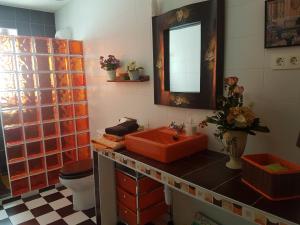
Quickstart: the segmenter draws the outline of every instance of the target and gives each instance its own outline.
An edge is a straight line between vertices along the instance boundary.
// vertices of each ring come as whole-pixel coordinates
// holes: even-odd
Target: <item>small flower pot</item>
[[[108,79],[108,80],[112,81],[116,79],[116,70],[109,70],[107,71]]]
[[[126,80],[129,80],[130,79],[128,73],[127,72],[125,73],[119,73],[119,76],[120,80],[124,80],[122,81]]]
[[[129,71],[128,73],[131,81],[132,80],[139,80],[140,78],[140,74],[139,70],[134,70],[136,71]]]

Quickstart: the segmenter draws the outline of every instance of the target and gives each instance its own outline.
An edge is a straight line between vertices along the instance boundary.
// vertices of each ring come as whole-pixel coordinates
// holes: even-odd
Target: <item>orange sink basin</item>
[[[192,136],[187,136],[184,134],[179,134],[178,139],[175,140],[174,137],[176,135],[176,131],[166,127],[163,127],[155,129],[130,134],[125,136],[125,143],[127,150],[164,163],[169,163],[191,155],[203,150],[207,149],[208,141],[208,137],[204,134],[199,133],[199,134]]]

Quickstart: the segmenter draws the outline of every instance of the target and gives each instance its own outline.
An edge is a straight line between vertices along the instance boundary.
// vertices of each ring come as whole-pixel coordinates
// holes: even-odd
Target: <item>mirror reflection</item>
[[[190,26],[172,28],[169,32],[169,58],[170,72],[169,76],[170,80],[170,91],[182,93],[182,92],[195,93],[200,93],[201,67],[201,24],[188,25]]]

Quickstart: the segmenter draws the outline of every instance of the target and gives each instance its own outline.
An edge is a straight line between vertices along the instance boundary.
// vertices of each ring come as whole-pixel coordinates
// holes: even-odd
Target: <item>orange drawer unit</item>
[[[158,218],[162,215],[166,214],[168,209],[165,203],[164,198],[164,193],[163,186],[159,183],[151,179],[126,168],[121,167],[116,169],[117,198],[118,204],[118,214],[120,221],[125,223],[129,225],[144,225]]]

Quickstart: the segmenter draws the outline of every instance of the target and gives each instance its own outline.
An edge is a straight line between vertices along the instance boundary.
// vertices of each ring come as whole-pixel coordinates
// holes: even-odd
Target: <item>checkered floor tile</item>
[[[40,192],[40,193],[30,197],[19,199],[15,199],[11,201],[3,203],[3,206],[0,206],[0,225],[44,225],[48,224],[53,225],[96,225],[95,208],[89,210],[81,211],[74,211],[72,203],[72,194],[70,190],[64,187],[59,187],[46,190]]]

